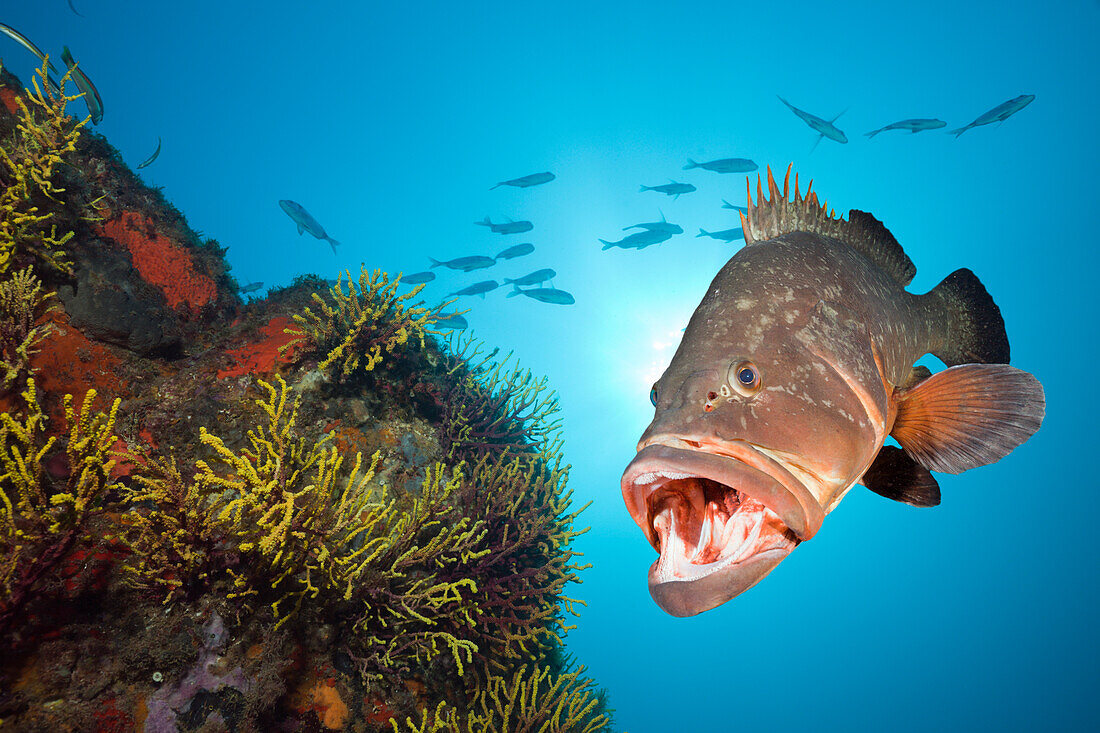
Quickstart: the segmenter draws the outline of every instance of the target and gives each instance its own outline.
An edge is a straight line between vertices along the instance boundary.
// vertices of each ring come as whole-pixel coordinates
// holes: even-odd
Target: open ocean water
[[[201,232],[225,245],[237,280],[283,286],[304,272],[329,277],[361,265],[408,273],[428,269],[429,260],[494,254],[526,241],[535,252],[475,273],[444,271],[423,292],[432,301],[474,282],[554,268],[554,286],[576,296],[569,307],[506,296],[507,287],[461,301],[472,332],[549,379],[561,397],[570,486],[591,530],[577,544],[592,567],[572,594],[587,601],[567,648],[609,692],[618,731],[883,730],[1100,730],[1097,609],[1100,565],[1093,533],[1100,503],[1095,467],[1097,329],[1100,2],[753,3],[549,2],[528,3],[164,2],[3,0],[0,18],[55,54],[66,43],[100,91],[106,112],[98,128],[134,167],[162,140],[160,158],[142,172]],[[688,319],[718,268],[742,245],[693,235],[740,224],[722,201],[745,205],[745,175],[681,169],[688,162],[733,157],[796,172],[838,211],[860,208],[883,220],[918,268],[910,291],[925,292],[958,267],[972,268],[1002,310],[1016,366],[1036,374],[1046,389],[1047,419],[1031,440],[999,463],[955,476],[941,474],[942,506],[917,510],[856,487],[824,524],[760,585],[715,610],[682,620],[663,613],[648,595],[645,572],[656,556],[624,508],[618,481],[653,413],[648,390],[670,360]],[[643,250],[600,249],[629,225],[663,216],[685,232]],[[298,233],[276,202],[299,201],[341,244],[335,256],[326,243]],[[1035,101],[1005,121],[947,135],[997,105],[1026,93]],[[776,95],[846,131],[848,143],[820,140]],[[35,59],[6,38],[4,65],[28,82]],[[502,236],[474,224],[486,217],[532,221],[530,232]],[[939,118],[943,129],[863,134],[905,118]],[[676,199],[638,189],[672,180],[697,187]],[[541,170],[557,179],[527,188],[489,186]]]

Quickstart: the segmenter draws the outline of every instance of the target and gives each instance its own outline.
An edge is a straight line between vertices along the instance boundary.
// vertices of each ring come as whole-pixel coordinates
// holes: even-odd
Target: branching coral
[[[208,516],[209,497],[198,484],[180,473],[175,457],[161,458],[143,455],[134,457],[140,469],[132,473],[135,485],[124,489],[124,496],[131,507],[155,507],[152,511],[132,510],[123,517],[125,529],[122,537],[131,550],[130,562],[126,566],[132,584],[138,587],[154,587],[165,593],[164,602],[186,597],[208,587],[216,571],[224,568],[224,557],[217,552],[220,535]]]
[[[33,80],[34,92],[16,96],[18,119],[14,135],[0,147],[0,272],[6,271],[18,253],[23,251],[56,268],[66,271],[71,269],[62,249],[74,232],[59,233],[55,222],[56,210],[61,204],[57,196],[65,191],[56,184],[57,172],[66,154],[75,151],[76,142],[86,121],[77,121],[65,113],[67,104],[81,95],[67,96],[64,91],[72,71],[63,75],[57,92],[46,82],[48,62],[44,61]]]
[[[460,678],[477,655],[500,671],[557,643],[568,627],[561,617],[562,604],[571,612],[574,601],[563,593],[567,584],[578,580],[570,544],[577,534],[564,483],[567,471],[541,453],[494,457],[487,454],[473,466],[450,469],[439,463],[428,472],[418,493],[396,493],[375,478],[380,454],[367,461],[357,453],[348,471],[326,435],[313,443],[298,434],[297,405],[281,376],[273,384],[259,382],[267,397],[255,401],[266,418],[248,434],[248,446],[236,451],[204,428],[199,437],[215,457],[197,462],[194,481],[188,486],[173,464],[154,464],[154,472],[134,474],[141,488],[132,492],[130,500],[155,507],[137,510],[131,547],[145,560],[133,569],[136,576],[172,595],[192,593],[187,584],[208,584],[215,566],[233,584],[228,596],[240,600],[242,613],[266,605],[280,624],[297,615],[308,598],[312,614],[338,613],[354,620],[349,649],[367,680],[412,673],[442,656]],[[214,557],[215,536],[224,539],[221,555],[234,554],[239,561],[231,564]]]
[[[99,509],[102,498],[111,484],[110,474],[115,464],[111,451],[117,439],[113,432],[120,400],[116,399],[108,412],[92,412],[96,393],[89,389],[79,410],[74,408],[72,395],[66,395],[64,402],[65,419],[69,429],[65,451],[69,466],[67,478],[56,481],[43,469],[57,439],[45,437],[47,419],[39,406],[34,381],[29,379],[22,395],[26,405],[26,417],[18,420],[9,413],[0,414],[0,461],[4,472],[0,476],[0,628],[4,629],[21,607],[40,590],[40,583],[80,540],[90,517]]]
[[[361,455],[341,482],[343,458],[327,444],[328,435],[313,443],[296,435],[297,401],[289,403],[290,387],[278,376],[274,385],[259,381],[267,396],[255,402],[267,418],[248,433],[249,447],[237,452],[202,427],[199,440],[214,452],[211,461],[197,460],[193,480],[185,479],[172,459],[148,460],[134,475],[139,488],[131,489],[128,498],[135,508],[126,518],[130,528],[126,536],[135,558],[129,569],[134,585],[159,588],[169,599],[197,594],[223,575],[232,582],[227,597],[240,600],[242,614],[259,605],[268,605],[280,625],[288,620],[307,598],[314,599],[323,591],[333,597],[349,563],[353,564],[364,529],[358,520],[371,493],[366,487],[374,476],[378,455],[364,468]]]
[[[555,676],[550,667],[523,666],[509,677],[493,676],[474,696],[473,703],[464,715],[441,702],[432,710],[422,710],[419,723],[408,717],[402,726],[395,720],[390,720],[395,733],[465,733],[469,731],[488,733],[591,733],[609,728],[611,718],[601,711],[600,699],[591,680],[581,676],[585,668]]]
[[[329,435],[314,443],[296,436],[297,400],[288,408],[289,386],[277,375],[278,388],[260,380],[268,399],[256,401],[267,417],[267,422],[248,433],[250,448],[234,453],[221,439],[202,429],[199,440],[215,451],[217,471],[204,461],[198,461],[196,480],[200,493],[224,492],[215,506],[214,520],[233,539],[242,559],[242,570],[232,571],[234,589],[228,597],[246,599],[265,598],[280,624],[300,608],[304,598],[316,599],[323,590],[330,594],[340,587],[362,549],[358,545],[367,529],[359,519],[370,496],[370,486],[380,455],[376,454],[365,469],[360,453],[345,480],[339,480],[343,459],[335,448],[326,445]],[[284,606],[291,601],[295,605],[288,611]]]
[[[315,292],[312,297],[318,308],[316,313],[308,306],[303,313],[293,316],[299,328],[286,330],[296,338],[280,350],[288,349],[297,344],[309,345],[304,351],[325,354],[318,367],[338,381],[346,379],[358,372],[370,372],[383,360],[383,353],[390,353],[413,338],[423,346],[424,335],[435,321],[440,320],[440,311],[452,301],[430,308],[424,307],[419,303],[407,307],[406,302],[417,295],[424,286],[419,284],[403,295],[397,294],[400,278],[392,280],[378,268],[371,273],[363,266],[357,285],[348,272],[346,286],[343,274],[325,297]]]
[[[506,450],[516,453],[555,453],[559,446],[558,437],[561,423],[555,416],[559,408],[556,395],[548,386],[547,379],[536,379],[530,371],[509,365],[510,354],[500,361],[495,360],[496,350],[482,357],[483,346],[470,336],[459,335],[448,344],[448,372],[453,378],[453,385],[445,398],[444,441],[450,459],[473,459],[487,451],[499,454]]]
[[[578,512],[569,512],[569,495],[562,492],[566,472],[557,465],[548,468],[541,457],[485,457],[464,476],[458,471],[444,482],[444,468],[438,465],[426,480],[420,496],[411,498],[411,506],[396,505],[403,532],[392,531],[378,546],[374,560],[356,575],[356,594],[367,606],[356,627],[366,634],[365,655],[357,660],[365,676],[398,675],[416,670],[413,662],[426,662],[438,654],[437,641],[444,640],[455,659],[458,675],[465,676],[462,655],[476,651],[485,669],[504,670],[519,660],[540,656],[560,641],[568,627],[561,617],[562,604],[569,613],[575,601],[564,594],[566,584],[578,581],[570,543],[582,532],[572,529]]]
[[[27,371],[31,356],[35,353],[35,346],[48,332],[51,327],[47,324],[35,325],[36,321],[46,312],[53,309],[43,307],[45,303],[54,293],[43,293],[41,283],[29,267],[14,272],[11,277],[0,282],[0,371],[2,375],[2,389],[7,390]]]
[[[468,570],[479,579],[478,605],[483,633],[496,641],[490,650],[499,658],[521,659],[564,640],[565,633],[571,628],[562,617],[562,612],[575,615],[574,604],[584,604],[564,594],[568,583],[581,583],[576,573],[588,567],[571,561],[579,555],[570,548],[574,540],[588,529],[574,529],[574,522],[587,505],[571,511],[571,492],[565,491],[567,468],[561,468],[559,455],[549,464],[545,453],[530,457],[483,458],[475,469],[462,504],[468,515],[492,517],[484,543],[493,550]]]

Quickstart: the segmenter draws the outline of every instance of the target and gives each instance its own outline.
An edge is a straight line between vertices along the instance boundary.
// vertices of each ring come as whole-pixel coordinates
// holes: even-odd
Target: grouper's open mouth
[[[649,569],[649,587],[654,600],[665,611],[676,616],[691,616],[718,606],[758,583],[802,540],[814,535],[824,516],[816,501],[797,479],[755,447],[742,443],[715,447],[677,440],[677,447],[653,443],[643,448],[625,470],[621,484],[624,500],[632,516],[661,557]]]

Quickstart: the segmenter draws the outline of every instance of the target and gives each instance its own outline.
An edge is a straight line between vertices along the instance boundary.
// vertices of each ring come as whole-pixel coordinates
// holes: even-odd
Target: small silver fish
[[[734,205],[723,199],[723,205],[721,208],[727,209],[731,209],[736,210],[742,213],[748,213],[747,207],[742,206]]]
[[[528,175],[513,179],[499,182],[490,188],[489,191],[504,185],[522,188],[543,184],[555,180],[555,175],[550,172],[543,172]]]
[[[48,60],[47,55],[25,36],[10,26],[0,23],[0,32],[14,40],[38,58],[39,60],[47,65],[48,70],[58,73],[55,67]],[[59,85],[53,78],[47,75],[46,83],[55,94],[60,91]]]
[[[499,283],[495,280],[488,280],[478,282],[466,287],[448,294],[448,296],[459,295],[478,295],[484,299],[486,293],[494,290],[499,287]]]
[[[291,200],[279,200],[279,205],[297,225],[297,229],[299,236],[304,232],[308,232],[315,237],[329,242],[335,256],[337,247],[340,243],[328,235],[324,229],[308,211],[299,204]]]
[[[142,169],[153,163],[157,158],[161,150],[161,146],[162,142],[160,137],[158,135],[158,142],[155,150],[151,156],[137,166],[137,169]]]
[[[864,133],[868,138],[872,138],[880,132],[891,130],[908,130],[915,133],[925,130],[938,129],[946,126],[946,122],[938,119],[934,119],[914,118],[892,123],[876,130],[870,132]]]
[[[984,113],[966,126],[950,131],[956,138],[966,131],[974,127],[1002,121],[1024,108],[1035,99],[1035,95],[1025,94],[1003,103]]]
[[[529,221],[515,221],[509,220],[505,222],[496,224],[492,223],[489,216],[486,216],[483,221],[475,222],[475,224],[488,227],[492,232],[500,234],[510,234],[527,232],[533,229],[533,224]]]
[[[450,269],[468,272],[489,267],[496,263],[496,259],[486,256],[467,256],[445,261],[439,261],[429,257],[432,269],[439,266],[444,266]]]
[[[499,253],[494,259],[498,260],[503,259],[511,259],[529,254],[534,251],[534,245],[530,243],[522,243],[510,247]]]
[[[91,119],[92,124],[97,124],[103,119],[103,105],[102,100],[96,88],[87,75],[78,67],[67,46],[63,46],[62,59],[67,65],[78,88],[83,94]]]
[[[683,233],[683,229],[678,225],[668,222],[661,211],[661,221],[657,222],[641,223],[622,228],[624,232],[635,228],[653,231],[659,231],[666,232],[670,234],[678,234]]]
[[[423,272],[413,273],[406,276],[402,274],[401,283],[407,285],[415,285],[427,283],[436,279],[436,273],[429,271],[421,271]]]
[[[566,291],[554,288],[539,287],[541,288],[532,288],[511,293],[510,295],[521,294],[530,298],[546,303],[565,305],[570,305],[575,303],[575,297]]]
[[[744,239],[744,234],[741,227],[737,227],[730,229],[712,232],[709,232],[701,228],[695,238],[704,237],[704,236],[727,242],[731,242],[737,239]]]
[[[781,97],[778,97],[786,106],[815,131],[819,133],[819,136],[815,142],[811,152],[824,136],[839,143],[848,143],[846,135],[834,125],[835,121],[844,113],[839,114],[831,120],[827,121],[814,115],[804,111],[792,105]]]
[[[656,186],[649,186],[641,185],[639,191],[641,192],[650,191],[654,191],[678,198],[679,195],[695,191],[696,187],[692,184],[671,181],[670,183]]]
[[[258,281],[240,287],[238,291],[239,293],[244,294],[254,292],[262,288],[265,283]]]
[[[631,234],[618,241],[612,242],[607,240],[599,239],[598,241],[603,244],[602,250],[606,250],[614,247],[642,249],[652,245],[661,243],[670,239],[672,235],[669,231],[661,230],[646,230]]]
[[[737,158],[731,158],[719,159],[702,163],[698,163],[688,157],[688,164],[683,166],[683,170],[688,170],[696,168],[701,168],[719,173],[729,173],[750,172],[758,169],[758,165],[753,161],[749,159]]]
[[[515,290],[507,295],[508,298],[518,294],[518,286],[528,286],[551,280],[556,277],[556,273],[553,269],[545,268],[533,272],[519,278],[513,279],[503,278],[504,284],[512,284]]]
[[[465,318],[461,315],[455,313],[438,318],[434,321],[434,325],[445,329],[458,330],[463,330],[467,328],[468,324]]]

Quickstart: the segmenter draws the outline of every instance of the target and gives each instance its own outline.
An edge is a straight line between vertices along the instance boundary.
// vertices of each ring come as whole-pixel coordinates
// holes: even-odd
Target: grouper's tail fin
[[[1010,357],[1009,342],[1000,310],[977,277],[969,269],[963,268],[950,274],[928,294],[941,302],[946,312],[947,332],[940,346],[931,352],[948,366],[970,363],[985,363],[1008,364]]]

